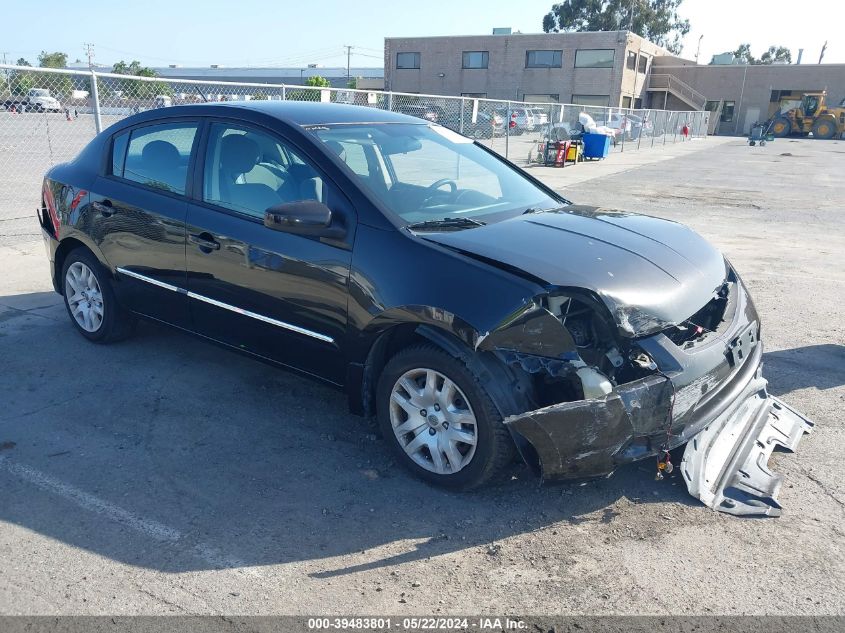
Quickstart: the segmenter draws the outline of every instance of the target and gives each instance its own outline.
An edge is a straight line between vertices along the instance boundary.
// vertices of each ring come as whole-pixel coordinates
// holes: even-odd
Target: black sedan
[[[595,478],[633,460],[656,457],[658,475],[672,469],[669,450],[690,440],[682,469],[691,492],[713,507],[737,513],[776,513],[777,478],[763,468],[774,443],[759,448],[758,436],[778,430],[776,442],[793,448],[810,423],[767,393],[760,372],[762,349],[757,311],[735,271],[717,250],[685,226],[655,218],[575,205],[485,147],[442,126],[378,109],[332,104],[257,102],[179,106],[131,116],[98,135],[74,161],[54,167],[45,177],[39,217],[50,258],[55,290],[63,295],[72,324],[87,339],[105,344],[128,336],[137,317],[153,319],[345,389],[353,412],[375,417],[403,464],[432,483],[465,490],[499,476],[517,452],[546,478]]]

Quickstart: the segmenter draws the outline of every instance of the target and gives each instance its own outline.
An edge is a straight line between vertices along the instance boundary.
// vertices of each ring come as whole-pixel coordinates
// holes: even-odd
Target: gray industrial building
[[[230,82],[241,82],[295,85],[304,83],[310,76],[320,76],[328,80],[333,88],[347,88],[347,67],[322,67],[318,66],[300,67],[229,67],[225,66],[187,67],[172,65],[154,69],[159,76],[167,78]],[[383,86],[383,69],[379,67],[351,67],[349,71],[349,77],[355,78],[363,89],[381,90]]]

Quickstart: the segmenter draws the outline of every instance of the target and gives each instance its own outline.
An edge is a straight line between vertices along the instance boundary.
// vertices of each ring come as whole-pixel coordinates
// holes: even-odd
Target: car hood
[[[721,253],[695,232],[681,224],[663,219],[593,207],[569,206],[556,211],[523,215],[493,224],[460,231],[424,234],[425,238],[466,254],[509,269],[517,269],[552,286],[584,288],[599,295],[611,311],[621,331],[628,336],[644,335],[684,321],[704,306],[724,284],[727,276],[727,265]]]

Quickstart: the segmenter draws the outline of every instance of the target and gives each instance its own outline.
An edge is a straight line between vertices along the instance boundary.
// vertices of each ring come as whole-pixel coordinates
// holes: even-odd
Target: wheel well
[[[55,277],[53,281],[54,287],[59,294],[63,294],[63,285],[61,282],[61,275],[66,257],[70,253],[78,248],[82,248],[90,252],[90,249],[82,242],[74,238],[67,238],[62,240],[57,249],[55,255],[55,260],[54,271]]]
[[[377,384],[383,369],[391,357],[404,348],[423,342],[435,345],[451,355],[461,359],[481,378],[494,402],[504,416],[528,410],[532,402],[531,388],[524,376],[518,376],[508,367],[490,353],[474,351],[458,337],[442,329],[426,325],[410,323],[395,326],[380,335],[371,347],[364,365],[360,385],[360,406],[351,407],[368,418],[375,415],[375,393]]]
[[[365,417],[371,417],[375,415],[375,389],[382,371],[388,360],[402,349],[425,340],[417,331],[418,324],[407,323],[397,325],[380,334],[369,350],[363,369],[360,385],[360,406],[352,406],[353,410],[358,409]]]

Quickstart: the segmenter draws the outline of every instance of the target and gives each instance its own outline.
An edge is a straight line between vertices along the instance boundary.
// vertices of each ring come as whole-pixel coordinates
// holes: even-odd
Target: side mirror
[[[322,237],[333,239],[342,239],[347,231],[340,225],[332,226],[332,212],[326,205],[316,200],[301,200],[293,202],[279,204],[267,209],[264,216],[264,225],[268,228],[279,231],[300,235]]]

